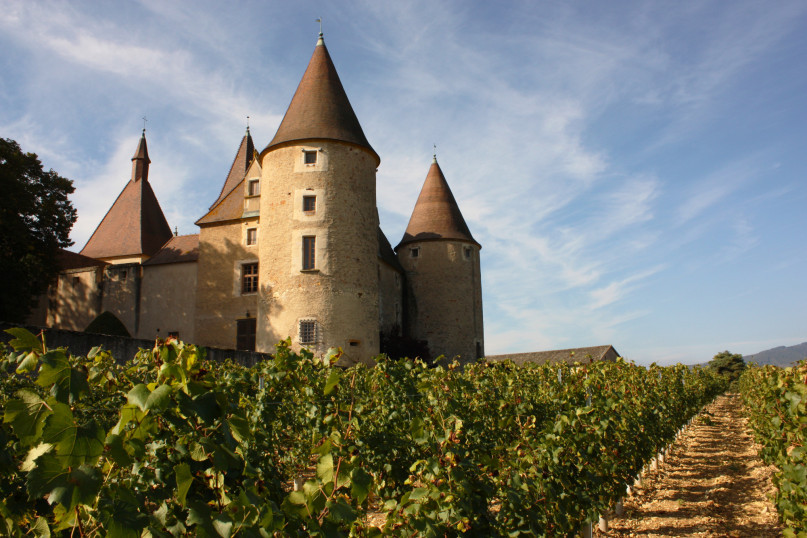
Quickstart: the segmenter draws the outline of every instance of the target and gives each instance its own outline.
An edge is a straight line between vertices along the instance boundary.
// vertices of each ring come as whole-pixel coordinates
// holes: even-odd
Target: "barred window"
[[[255,293],[258,291],[258,263],[248,263],[241,266],[242,294]]]
[[[299,340],[301,344],[312,344],[316,342],[316,324],[315,320],[301,320],[299,323]]]
[[[302,269],[305,270],[312,270],[316,268],[315,250],[316,238],[313,236],[303,236]]]

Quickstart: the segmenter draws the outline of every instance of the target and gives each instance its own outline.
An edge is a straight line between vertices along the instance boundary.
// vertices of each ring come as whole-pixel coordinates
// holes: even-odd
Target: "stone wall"
[[[155,340],[129,338],[106,335],[91,334],[75,331],[27,326],[25,328],[36,335],[45,330],[45,340],[48,348],[65,347],[75,356],[85,356],[94,347],[99,346],[110,351],[115,359],[122,363],[134,357],[141,348],[150,349],[155,345]],[[251,366],[270,357],[270,355],[262,353],[206,347],[208,359],[221,362],[229,358],[235,362],[247,366]],[[14,338],[4,330],[19,326],[19,325],[0,322],[0,341],[7,343]]]
[[[195,338],[194,321],[197,286],[197,262],[186,262],[143,266],[143,274],[141,296],[139,338],[165,338],[171,333],[178,333],[180,340],[192,342],[202,341]]]

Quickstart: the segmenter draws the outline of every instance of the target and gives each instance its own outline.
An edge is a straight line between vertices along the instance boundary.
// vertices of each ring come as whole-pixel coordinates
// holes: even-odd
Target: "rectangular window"
[[[471,247],[464,247],[464,257],[466,260],[470,260],[471,259],[472,251]]]
[[[237,336],[236,349],[250,351],[255,351],[256,345],[256,318],[248,318],[244,319],[236,320],[237,324]]]
[[[246,232],[246,244],[249,245],[255,245],[257,242],[257,228],[248,228]]]
[[[410,257],[413,258],[418,258],[419,256],[420,248],[418,247],[413,247],[415,248],[410,248]]]
[[[303,197],[303,211],[307,213],[312,213],[316,211],[316,195],[307,195]]]
[[[259,180],[255,179],[253,180],[249,180],[248,185],[248,196],[258,196],[260,193],[260,184]]]
[[[304,150],[304,163],[307,165],[312,165],[317,163],[317,151],[312,151]]]
[[[258,291],[258,263],[248,263],[241,266],[242,294],[255,293]]]
[[[313,236],[303,236],[302,268],[304,270],[311,270],[315,269],[315,248],[316,238]]]
[[[299,323],[299,338],[300,344],[312,344],[316,342],[316,322],[313,320],[301,320]]]

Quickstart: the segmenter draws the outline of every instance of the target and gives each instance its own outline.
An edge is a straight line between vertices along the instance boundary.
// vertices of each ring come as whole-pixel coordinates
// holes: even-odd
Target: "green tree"
[[[715,355],[712,360],[707,364],[710,368],[720,375],[727,377],[730,384],[734,384],[739,378],[745,369],[746,365],[741,354],[733,354],[727,350]]]
[[[48,285],[58,272],[57,255],[60,249],[71,245],[69,233],[77,217],[76,212],[67,196],[75,191],[71,180],[60,176],[52,170],[45,172],[36,154],[23,152],[14,140],[0,138],[0,246],[0,320],[12,322],[23,322],[29,312],[35,297],[46,290]]]

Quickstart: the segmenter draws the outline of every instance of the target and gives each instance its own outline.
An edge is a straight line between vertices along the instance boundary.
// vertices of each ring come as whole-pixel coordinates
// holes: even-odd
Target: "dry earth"
[[[764,464],[757,455],[757,449],[742,412],[739,395],[724,395],[706,408],[679,439],[660,470],[648,473],[642,486],[635,488],[633,496],[625,500],[625,517],[611,519],[608,532],[595,531],[595,536],[621,537],[625,536],[772,537],[781,536],[782,531],[775,508],[769,497],[775,492],[770,478],[775,468]]]

